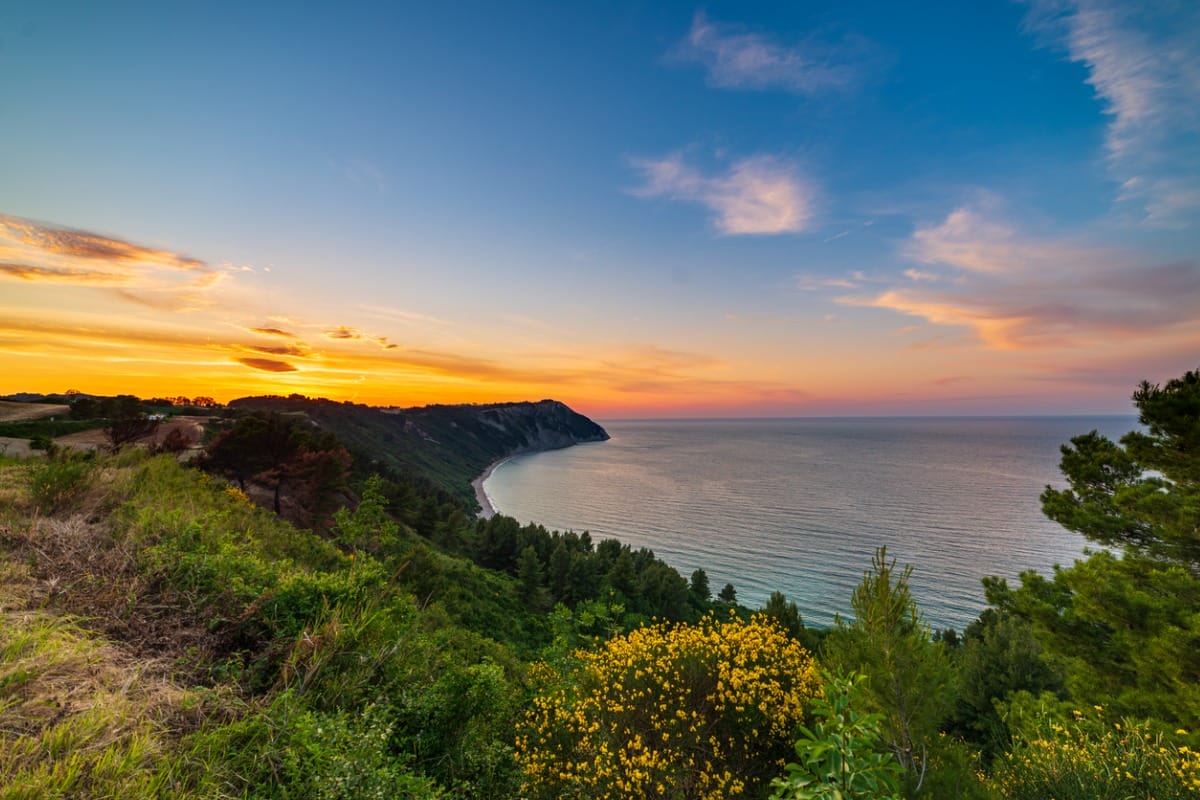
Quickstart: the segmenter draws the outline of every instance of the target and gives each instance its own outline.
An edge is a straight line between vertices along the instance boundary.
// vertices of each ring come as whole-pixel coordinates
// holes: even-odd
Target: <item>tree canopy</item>
[[[1200,371],[1192,371],[1161,386],[1143,382],[1132,395],[1144,430],[1127,433],[1117,444],[1092,430],[1063,447],[1061,469],[1069,484],[1064,490],[1047,487],[1041,498],[1046,515],[1104,548],[1069,567],[1059,567],[1050,580],[1032,571],[1021,574],[1022,587],[1011,590],[1005,581],[993,579],[986,583],[989,602],[1028,621],[1075,697],[1088,697],[1119,713],[1149,715],[1194,729],[1200,717]]]

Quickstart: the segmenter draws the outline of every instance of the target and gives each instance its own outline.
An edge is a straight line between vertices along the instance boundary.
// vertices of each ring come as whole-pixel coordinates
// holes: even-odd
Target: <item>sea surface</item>
[[[1041,516],[1039,496],[1046,485],[1065,486],[1058,469],[1061,445],[1093,428],[1114,439],[1137,426],[1135,417],[1014,418],[821,418],[757,420],[602,421],[612,440],[517,457],[498,466],[483,486],[498,512],[558,530],[589,531],[594,539],[615,538],[636,548],[647,547],[686,576],[703,567],[714,592],[732,582],[742,603],[759,607],[775,589],[797,603],[807,624],[829,625],[835,615],[852,616],[850,598],[878,546],[886,544],[889,556],[914,567],[910,587],[929,625],[962,629],[985,607],[980,578],[993,574],[1012,579],[1029,567],[1048,574],[1055,563],[1067,565],[1082,555],[1086,540]]]

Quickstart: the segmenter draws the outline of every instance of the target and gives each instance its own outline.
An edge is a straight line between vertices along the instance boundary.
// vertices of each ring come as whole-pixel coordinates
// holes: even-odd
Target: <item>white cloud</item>
[[[923,281],[934,282],[940,280],[940,276],[933,272],[920,270],[915,268],[911,268],[904,271],[904,276],[915,282],[919,282]]]
[[[713,224],[722,235],[736,235],[797,233],[806,230],[813,214],[814,189],[800,174],[796,165],[788,161],[767,156],[757,156],[736,161],[724,174],[708,175],[684,162],[682,156],[677,153],[655,160],[634,160],[634,165],[643,174],[644,184],[631,192],[639,197],[664,197],[703,204],[714,213]]]
[[[904,248],[904,254],[912,260],[925,264],[944,264],[971,272],[987,274],[1011,274],[1035,271],[1053,270],[1059,265],[1086,258],[1104,258],[1102,254],[1061,241],[1041,240],[1019,234],[1016,229],[1004,223],[993,221],[977,209],[964,207],[954,210],[940,225],[918,229]]]
[[[697,12],[687,37],[668,54],[674,60],[700,63],[707,69],[709,84],[720,88],[761,90],[776,89],[798,94],[814,94],[825,90],[846,88],[856,80],[860,69],[851,61],[862,56],[863,45],[857,42],[844,44],[836,48],[811,42],[798,46],[786,47],[762,35],[745,32],[737,26],[710,21],[703,12]]]
[[[860,288],[862,284],[862,277],[822,277],[807,275],[798,275],[795,282],[796,288],[802,291],[814,291],[831,288],[852,289]]]
[[[1065,47],[1070,60],[1085,65],[1090,84],[1110,118],[1105,142],[1112,173],[1122,183],[1121,200],[1139,203],[1147,224],[1176,227],[1200,207],[1200,46],[1200,4],[1157,0],[1123,4],[1108,0],[1030,0],[1029,28]]]

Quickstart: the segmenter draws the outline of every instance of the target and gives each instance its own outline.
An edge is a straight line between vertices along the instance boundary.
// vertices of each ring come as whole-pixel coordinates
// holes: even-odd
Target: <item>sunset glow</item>
[[[677,4],[588,11],[559,6],[445,11],[377,5],[346,16],[334,5],[276,16],[266,10],[31,4],[1,19],[0,228],[0,391],[233,397],[292,392],[386,406],[556,398],[594,417],[1126,413],[1130,386],[1200,367],[1200,26],[1200,11],[1179,4],[1030,3],[922,14],[892,4],[779,8],[772,4],[701,8]]]

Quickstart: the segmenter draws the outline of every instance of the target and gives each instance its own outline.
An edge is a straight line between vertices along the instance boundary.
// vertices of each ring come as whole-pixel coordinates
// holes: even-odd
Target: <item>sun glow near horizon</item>
[[[942,9],[917,25],[912,9],[891,4],[742,4],[738,20],[676,1],[609,14],[575,7],[474,6],[469,14],[364,3],[359,16],[321,5],[281,26],[268,8],[64,9],[35,5],[16,10],[0,56],[7,113],[0,160],[0,391],[234,396],[297,393],[385,406],[557,398],[594,417],[659,417],[941,414],[1125,413],[1130,385],[1173,377],[1200,361],[1200,164],[1196,149],[1200,15],[1176,5],[1095,0],[1064,6],[1033,3]]]

